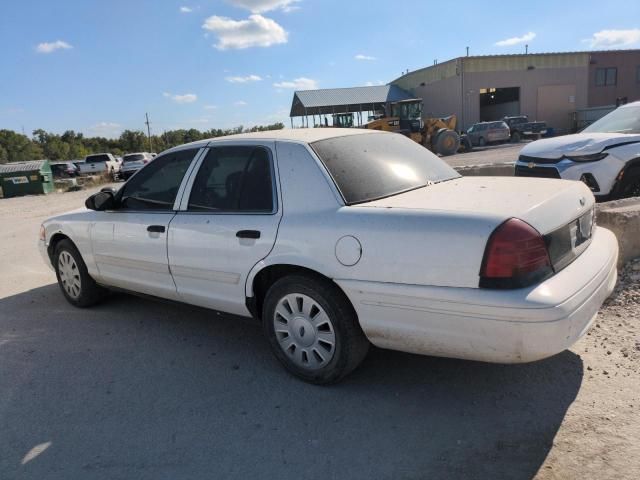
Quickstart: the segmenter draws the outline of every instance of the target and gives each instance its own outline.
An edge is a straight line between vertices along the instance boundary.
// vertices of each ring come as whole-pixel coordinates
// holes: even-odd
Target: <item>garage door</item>
[[[551,85],[538,87],[537,110],[537,120],[546,121],[548,126],[552,127],[557,131],[567,131],[571,128],[572,122],[572,115],[575,110],[575,103],[576,87],[574,83],[570,85]]]

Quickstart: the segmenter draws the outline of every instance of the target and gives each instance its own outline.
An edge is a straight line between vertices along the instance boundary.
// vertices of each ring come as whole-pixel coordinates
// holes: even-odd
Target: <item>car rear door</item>
[[[188,148],[161,155],[127,183],[116,196],[117,208],[111,211],[96,212],[96,220],[91,227],[91,238],[94,257],[99,273],[99,281],[108,285],[165,298],[176,299],[177,295],[175,286],[168,267],[167,250],[167,238],[170,221],[175,216],[176,198],[199,149],[195,148]]]
[[[282,212],[281,202],[277,194],[277,173],[274,142],[246,142],[241,144],[225,144],[211,147],[201,158],[185,190],[179,211],[170,223],[168,246],[169,265],[180,297],[183,301],[210,308],[240,315],[249,315],[245,302],[245,284],[247,276],[253,266],[268,255],[274,245]]]

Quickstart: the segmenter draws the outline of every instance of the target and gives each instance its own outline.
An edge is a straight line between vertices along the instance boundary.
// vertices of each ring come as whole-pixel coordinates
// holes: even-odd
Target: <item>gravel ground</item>
[[[475,147],[470,153],[461,153],[441,158],[454,167],[477,165],[499,163],[514,163],[517,159],[520,151],[528,142],[527,140],[517,144],[510,144],[510,143],[485,147]]]
[[[290,377],[275,363],[255,322],[186,306],[154,302],[117,294],[95,308],[79,311],[64,301],[52,273],[42,262],[35,246],[40,222],[47,216],[80,207],[88,192],[0,200],[0,393],[0,479],[174,479],[178,478],[433,479],[441,478],[640,479],[640,260],[623,269],[618,289],[600,313],[595,327],[569,351],[533,364],[505,366],[419,356],[373,349],[362,366],[342,383],[331,387],[312,387]]]

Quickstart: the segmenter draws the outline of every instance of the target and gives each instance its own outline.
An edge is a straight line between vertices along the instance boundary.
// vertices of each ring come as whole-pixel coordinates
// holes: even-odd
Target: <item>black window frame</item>
[[[132,184],[128,182],[123,185],[116,194],[115,201],[116,207],[113,211],[132,213],[148,213],[152,214],[157,213],[161,213],[176,212],[176,201],[180,201],[181,197],[179,199],[180,189],[184,182],[188,180],[189,171],[193,163],[198,157],[203,147],[193,147],[189,148],[185,148],[161,154],[154,158],[154,162],[150,162],[143,167],[138,171],[136,176],[146,168],[155,168],[151,165],[157,166],[163,162],[156,162],[156,160],[162,160],[163,157],[189,151],[194,152],[181,179],[176,190],[176,194],[170,207],[166,208],[150,209],[140,208],[136,209],[132,208],[123,208],[122,202],[127,186]]]
[[[190,176],[194,179],[189,184],[189,190],[183,194],[186,199],[183,204],[183,209],[178,213],[182,213],[197,215],[274,215],[278,213],[279,209],[279,200],[274,157],[272,149],[268,146],[263,144],[222,144],[208,146],[202,154],[199,164]],[[269,211],[230,209],[190,209],[191,197],[199,174],[203,167],[208,155],[213,151],[226,148],[250,148],[254,150],[259,149],[266,151],[269,164],[272,204],[272,209]]]
[[[613,86],[617,86],[617,67],[603,67],[595,69],[595,86],[600,87]],[[610,73],[613,73],[613,80],[611,83],[609,77]],[[602,76],[602,78],[599,77]]]

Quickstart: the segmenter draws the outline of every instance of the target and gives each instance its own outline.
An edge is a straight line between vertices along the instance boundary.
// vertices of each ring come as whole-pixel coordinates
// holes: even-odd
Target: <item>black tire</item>
[[[269,289],[265,297],[262,319],[264,332],[274,354],[288,372],[307,382],[315,384],[328,384],[337,382],[356,368],[366,356],[369,346],[369,342],[361,329],[354,309],[344,294],[336,286],[325,280],[311,276],[296,274],[277,280]],[[315,358],[311,361],[307,360],[308,367],[303,366],[306,349],[315,349],[313,345],[285,350],[285,343],[289,338],[292,344],[295,335],[301,340],[304,336],[317,338],[322,328],[334,335],[333,350],[330,354],[327,347],[319,353],[328,355],[323,366],[314,352],[308,356]],[[284,328],[289,332],[298,327],[293,323],[304,317],[304,308],[308,308],[312,314],[308,317],[313,319],[313,307],[310,308],[302,303],[308,301],[317,304],[316,308],[322,308],[315,318],[323,318],[321,312],[325,314],[330,326],[326,325],[326,321],[320,320],[306,332],[300,326],[300,335],[282,332]],[[287,296],[296,299],[288,320],[279,314],[276,317],[276,307],[282,309]],[[294,360],[299,350],[301,362]],[[311,365],[312,361],[318,363],[316,369]],[[276,323],[281,327],[276,334]]]
[[[514,143],[519,143],[521,140],[521,136],[520,132],[516,131],[512,133],[511,138],[511,142]]]
[[[73,305],[80,308],[85,308],[94,305],[104,298],[106,293],[105,289],[97,285],[93,279],[89,274],[81,255],[73,243],[67,239],[63,239],[56,245],[52,260],[59,286],[67,301]],[[73,274],[74,279],[78,280],[78,290],[76,295],[75,289],[68,290],[66,286],[69,276],[61,262],[61,256],[65,258],[67,255],[71,257],[75,263],[76,268],[71,270],[78,273]]]
[[[435,152],[441,155],[446,156],[452,155],[456,153],[460,145],[460,137],[455,131],[451,130],[442,130],[437,134],[435,142]]]
[[[478,140],[478,145],[479,147],[483,147],[487,145],[485,144],[487,143],[484,137],[480,137]]]
[[[617,198],[640,197],[640,171],[636,169],[632,171],[625,175],[620,186],[619,195],[618,193]]]
[[[461,137],[461,144],[463,145],[465,153],[470,152],[474,149],[470,140],[467,136],[463,136],[465,137]]]

